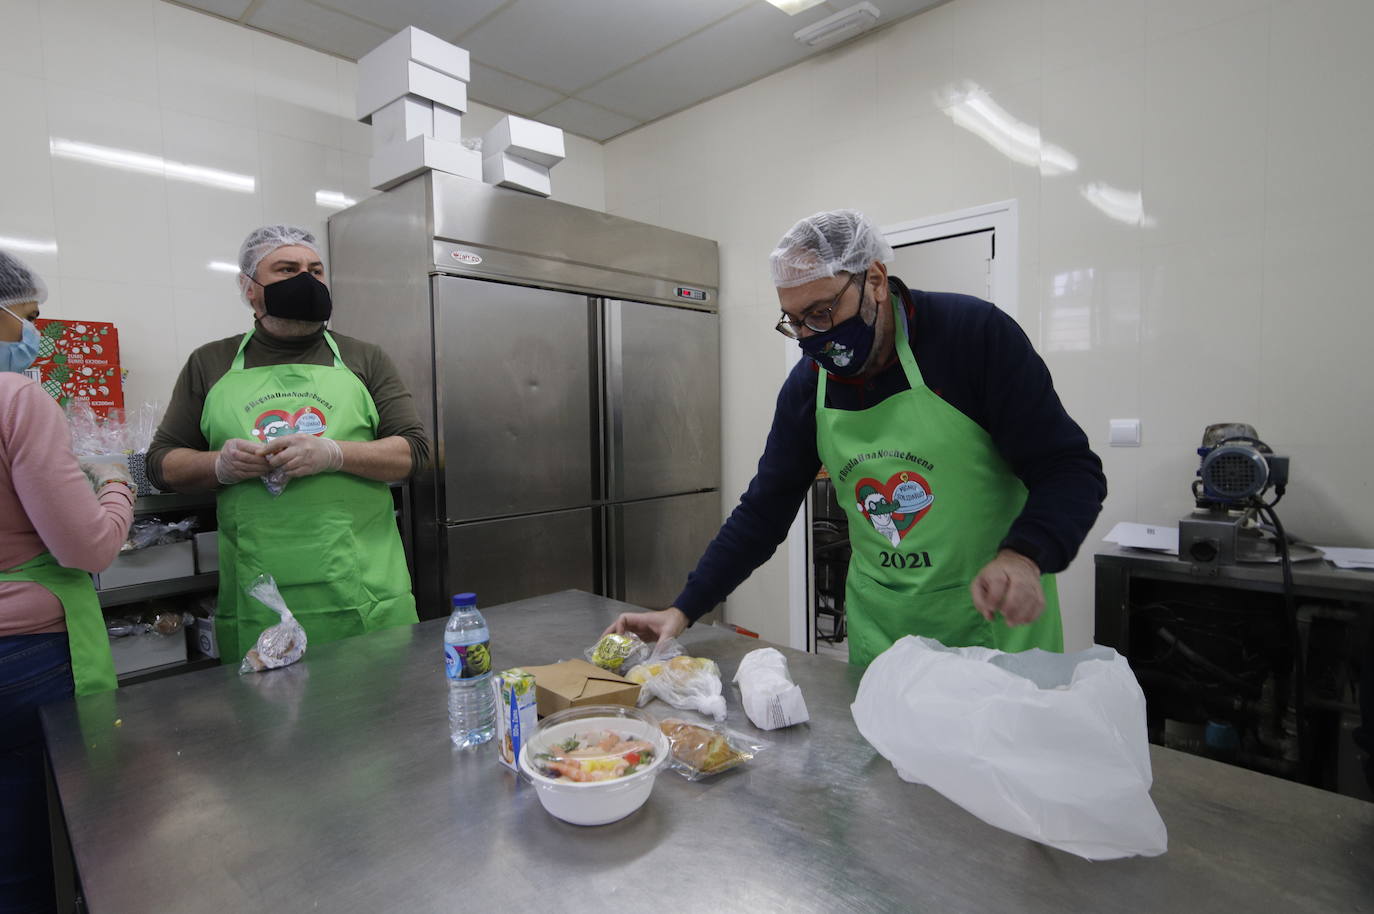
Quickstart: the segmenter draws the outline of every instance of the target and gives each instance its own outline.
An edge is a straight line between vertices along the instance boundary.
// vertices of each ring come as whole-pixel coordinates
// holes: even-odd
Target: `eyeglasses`
[[[800,321],[794,320],[784,313],[774,328],[789,339],[800,339],[802,327],[814,333],[822,333],[831,329],[833,322],[833,313],[852,284],[857,280],[861,280],[860,287],[866,282],[867,270],[862,274],[851,274],[850,278],[826,307],[808,311]]]

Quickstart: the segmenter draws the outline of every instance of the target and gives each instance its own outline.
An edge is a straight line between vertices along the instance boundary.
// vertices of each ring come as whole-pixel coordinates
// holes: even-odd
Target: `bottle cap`
[[[475,593],[468,592],[453,595],[452,600],[452,604],[453,608],[473,606],[474,608],[477,604],[477,598]]]

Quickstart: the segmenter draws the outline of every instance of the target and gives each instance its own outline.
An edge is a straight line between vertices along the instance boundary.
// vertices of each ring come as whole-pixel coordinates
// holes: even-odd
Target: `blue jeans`
[[[37,711],[40,705],[72,697],[74,688],[66,633],[0,637],[0,914],[34,914],[55,910],[41,727]]]

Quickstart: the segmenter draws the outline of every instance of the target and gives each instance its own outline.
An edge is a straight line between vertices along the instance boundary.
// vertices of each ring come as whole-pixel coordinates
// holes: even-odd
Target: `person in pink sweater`
[[[17,259],[0,251],[0,912],[55,910],[38,706],[49,702],[114,687],[113,667],[98,600],[88,574],[108,567],[124,542],[132,519],[134,493],[127,469],[114,465],[81,467],[74,453],[65,414],[36,382],[23,373],[38,355],[39,338],[33,321],[47,292],[40,278]]]

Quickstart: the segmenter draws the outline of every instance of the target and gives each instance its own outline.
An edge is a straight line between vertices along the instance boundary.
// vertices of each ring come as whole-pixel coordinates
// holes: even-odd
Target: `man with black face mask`
[[[885,268],[892,251],[876,227],[858,211],[841,210],[813,215],[792,227],[771,255],[771,270],[783,314],[776,327],[807,354],[784,383],[757,476],[701,559],[672,608],[656,612],[623,614],[608,631],[633,631],[651,640],[676,634],[731,593],[782,542],[821,465],[826,466],[848,518],[851,553],[845,603],[851,664],[865,665],[905,634],[929,636],[951,646],[1062,650],[1063,635],[1053,574],[1067,567],[1100,511],[1107,489],[1100,461],[1055,394],[1048,370],[1014,320],[991,304],[968,296],[910,290]]]
[[[237,664],[263,630],[280,619],[244,592],[259,574],[271,575],[313,644],[418,620],[387,482],[403,480],[428,462],[429,444],[410,397],[389,358],[376,346],[326,331],[333,307],[314,235],[295,227],[274,224],[251,232],[240,250],[240,291],[256,317],[252,331],[201,346],[191,355],[178,380],[166,414],[148,453],[149,476],[159,488],[181,491],[217,490],[220,579],[216,626],[221,658]]]

